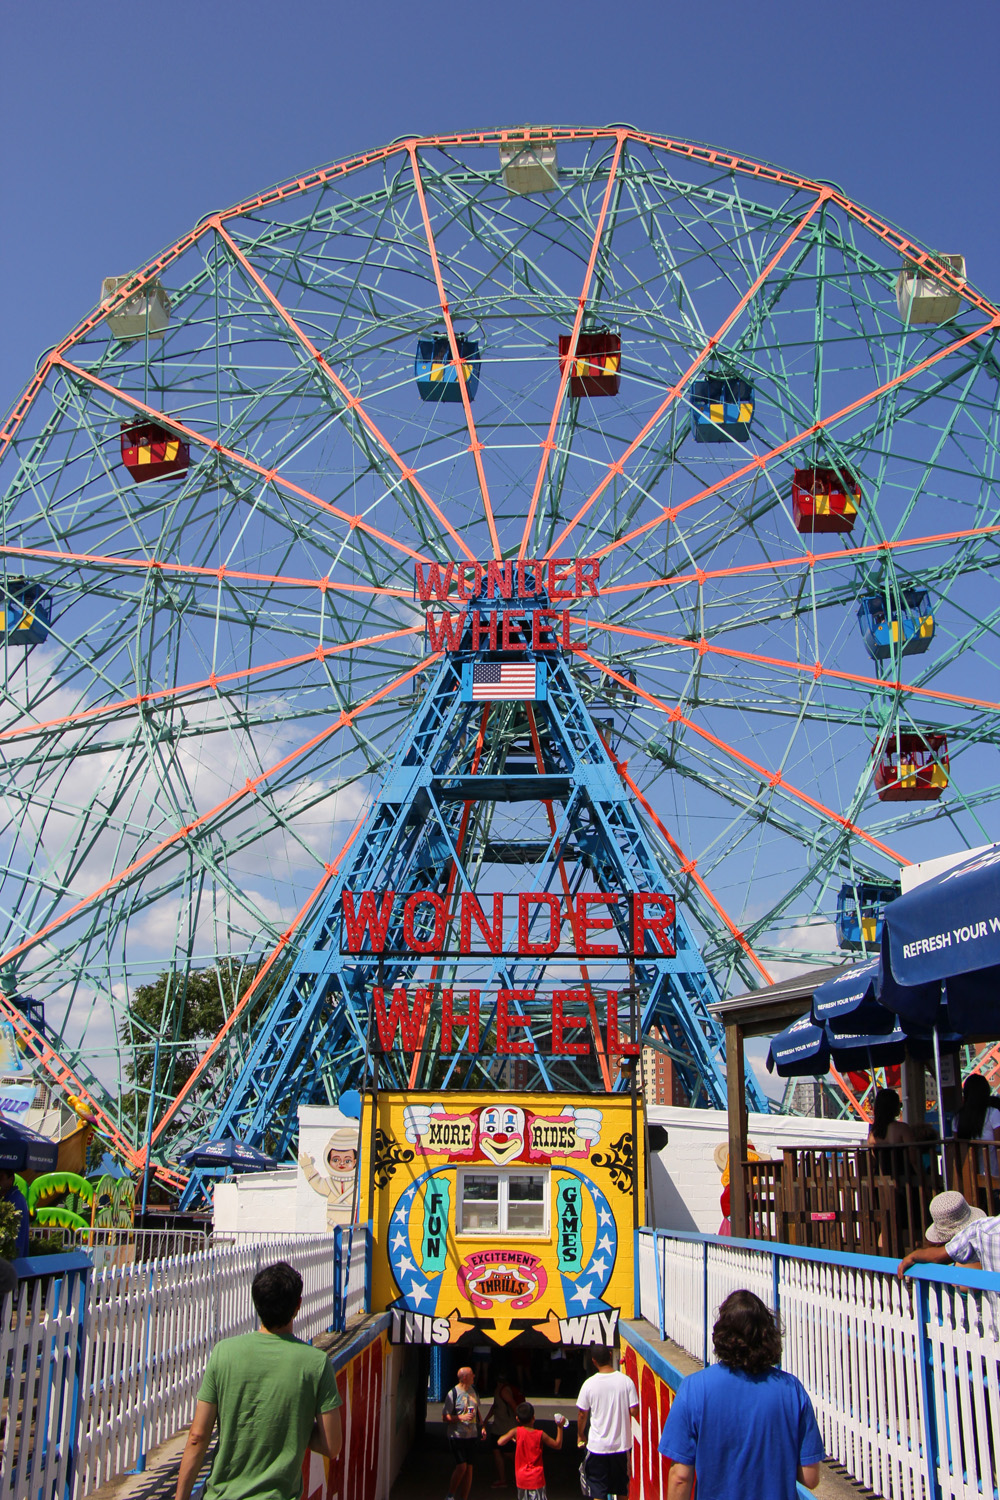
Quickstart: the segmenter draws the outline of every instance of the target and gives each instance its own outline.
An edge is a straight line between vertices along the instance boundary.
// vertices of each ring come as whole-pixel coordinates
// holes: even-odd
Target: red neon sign
[[[673,957],[676,953],[674,938],[675,904],[673,896],[654,892],[589,892],[561,899],[550,892],[492,893],[489,917],[475,892],[461,892],[456,912],[437,891],[421,890],[402,896],[402,933],[391,947],[388,941],[398,894],[391,890],[343,891],[341,953],[482,958],[503,953],[520,956],[548,956],[563,950],[582,958],[625,958],[646,955]],[[513,907],[517,928],[505,931],[505,918]],[[563,928],[568,925],[572,939],[571,948],[562,949]],[[627,924],[632,944],[622,943],[620,927]],[[612,911],[617,910],[620,920],[617,926]]]

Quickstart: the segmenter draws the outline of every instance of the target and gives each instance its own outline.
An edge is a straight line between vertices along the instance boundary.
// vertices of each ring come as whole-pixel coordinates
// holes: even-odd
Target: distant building
[[[686,1106],[688,1102],[682,1083],[675,1070],[672,1059],[665,1053],[649,1046],[644,1046],[641,1053],[642,1088],[647,1107],[651,1105]],[[649,1034],[657,1042],[662,1038],[658,1028],[652,1027]]]

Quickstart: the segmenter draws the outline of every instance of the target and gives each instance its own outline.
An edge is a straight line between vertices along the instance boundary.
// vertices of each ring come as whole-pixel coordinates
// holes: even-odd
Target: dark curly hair
[[[718,1362],[730,1368],[760,1375],[779,1363],[782,1349],[781,1331],[777,1318],[757,1296],[748,1290],[735,1291],[722,1303],[713,1331],[713,1345]]]

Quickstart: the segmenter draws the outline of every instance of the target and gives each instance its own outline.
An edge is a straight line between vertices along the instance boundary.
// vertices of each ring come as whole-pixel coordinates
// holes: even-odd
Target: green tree
[[[125,1070],[132,1087],[121,1099],[123,1123],[138,1144],[145,1138],[150,1091],[155,1090],[154,1118],[158,1117],[187,1082],[207,1048],[253,983],[262,963],[233,957],[200,971],[163,970],[153,981],[133,989],[121,1038],[131,1059]],[[170,1137],[176,1136],[181,1123],[193,1123],[203,1116],[207,1120],[231,1080],[234,1059],[245,1055],[254,1027],[274,996],[287,965],[275,965],[263,980],[228,1038],[228,1042],[208,1064],[175,1120]]]

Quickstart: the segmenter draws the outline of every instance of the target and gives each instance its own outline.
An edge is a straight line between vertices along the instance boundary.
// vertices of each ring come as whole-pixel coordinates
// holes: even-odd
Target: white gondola
[[[959,294],[926,270],[908,261],[897,276],[896,289],[897,306],[902,320],[911,324],[941,324],[957,316],[962,300]],[[960,255],[941,254],[937,259],[954,273],[957,278],[965,281],[965,258]]]
[[[510,193],[520,195],[554,191],[558,186],[558,170],[556,146],[554,142],[533,141],[527,138],[502,142],[499,148],[505,186]]]
[[[168,295],[157,278],[153,278],[144,285],[140,291],[115,308],[105,319],[113,335],[118,339],[161,338],[169,322],[171,308]],[[119,288],[132,278],[111,276],[102,279],[101,303],[109,303]]]

